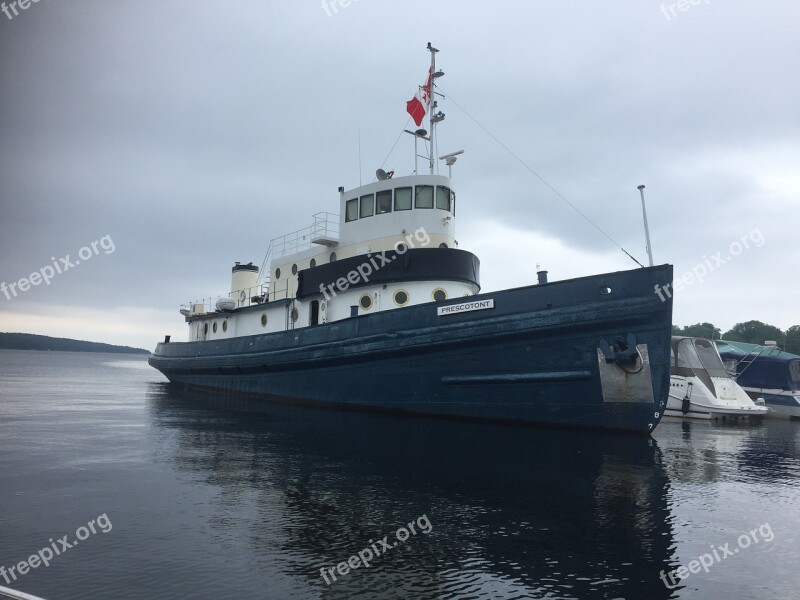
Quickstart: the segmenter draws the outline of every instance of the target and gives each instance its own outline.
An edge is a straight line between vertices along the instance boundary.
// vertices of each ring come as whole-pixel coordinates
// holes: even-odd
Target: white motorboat
[[[753,401],[731,376],[725,368],[713,341],[702,338],[673,336],[671,347],[670,391],[665,416],[704,419],[716,419],[761,418],[769,412],[768,408]]]

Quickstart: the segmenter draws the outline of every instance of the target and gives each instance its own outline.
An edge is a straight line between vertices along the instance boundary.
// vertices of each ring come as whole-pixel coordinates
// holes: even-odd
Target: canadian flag
[[[417,126],[421,125],[422,121],[430,106],[431,98],[432,69],[430,68],[426,82],[412,99],[407,102],[407,111],[414,120]]]

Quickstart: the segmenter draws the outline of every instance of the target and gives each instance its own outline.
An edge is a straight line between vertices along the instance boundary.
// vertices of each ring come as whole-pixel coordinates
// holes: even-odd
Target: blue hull
[[[441,416],[643,432],[652,432],[663,414],[669,391],[672,299],[661,300],[653,290],[672,281],[672,266],[666,265],[501,291],[449,301],[401,308],[302,329],[216,341],[159,344],[148,361],[173,383],[262,396],[275,400],[320,404],[329,406],[398,411]],[[612,346],[634,340],[646,369],[622,369],[603,357],[603,341]],[[436,308],[493,299],[492,309],[439,315]]]

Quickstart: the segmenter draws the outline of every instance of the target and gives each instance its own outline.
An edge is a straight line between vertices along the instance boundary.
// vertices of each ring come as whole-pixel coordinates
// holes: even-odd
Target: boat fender
[[[686,394],[682,401],[682,410],[683,414],[688,414],[690,411],[690,402],[692,387],[692,382],[688,382]]]

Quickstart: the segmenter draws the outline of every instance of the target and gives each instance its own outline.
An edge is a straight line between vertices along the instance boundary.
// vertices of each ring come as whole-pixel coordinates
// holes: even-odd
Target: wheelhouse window
[[[395,188],[395,196],[394,211],[412,210],[412,188],[410,187]]]
[[[432,209],[434,205],[433,186],[416,186],[415,208],[420,209]]]
[[[365,195],[360,197],[360,210],[359,217],[362,218],[373,216],[374,212],[374,194]]]
[[[358,205],[359,201],[357,197],[346,202],[346,222],[350,222],[358,219],[358,214],[359,210]]]
[[[383,214],[392,212],[392,190],[385,190],[383,191],[377,192],[376,196],[377,202],[377,214]]]
[[[452,213],[455,218],[456,206],[456,195],[455,193],[451,188],[450,193],[450,210]]]
[[[449,211],[451,210],[451,192],[449,188],[441,186],[436,186],[436,208],[439,209]]]

